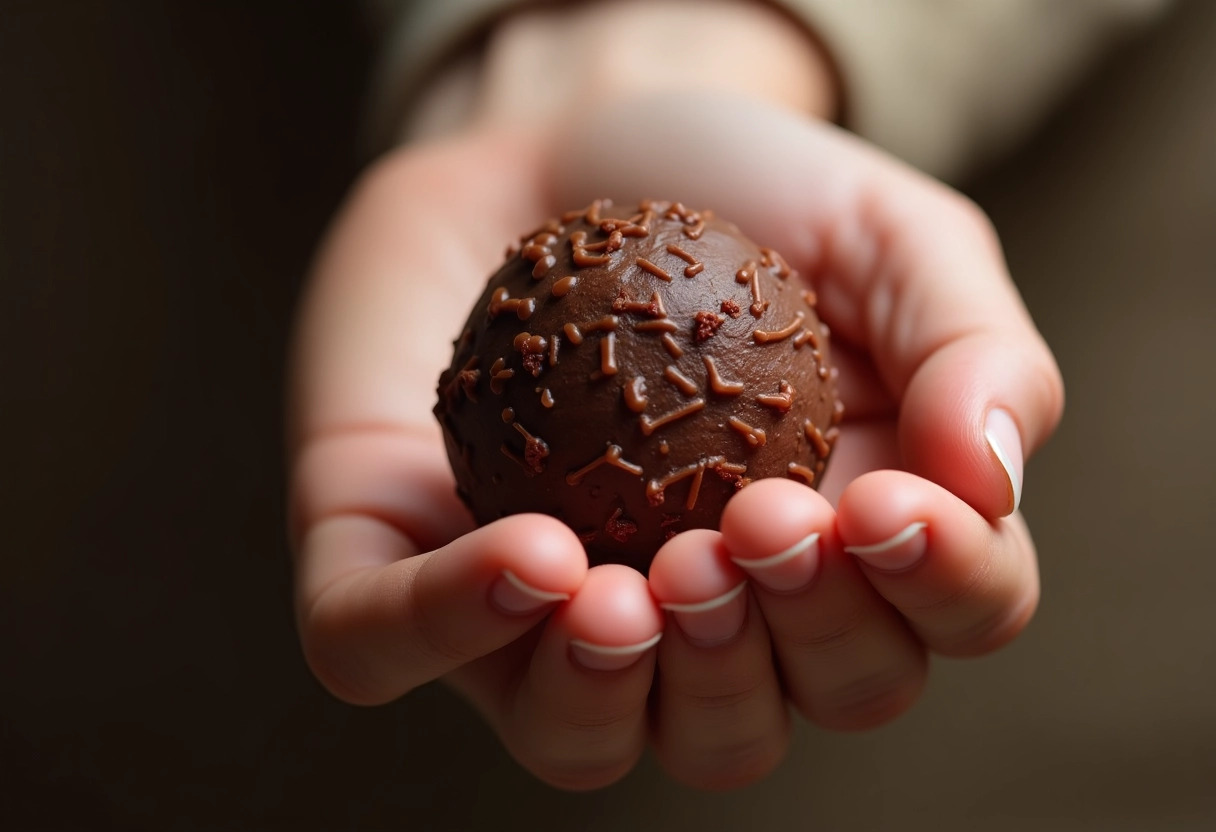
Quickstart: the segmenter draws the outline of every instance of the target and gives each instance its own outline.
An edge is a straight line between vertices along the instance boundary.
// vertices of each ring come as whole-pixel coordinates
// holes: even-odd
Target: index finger
[[[338,696],[364,703],[385,701],[512,641],[536,623],[542,612],[575,592],[587,570],[585,555],[574,533],[549,517],[516,517],[477,532],[457,499],[438,430],[431,413],[436,383],[466,312],[509,233],[540,212],[538,167],[527,143],[502,134],[487,134],[394,154],[368,172],[343,209],[320,254],[298,315],[289,417],[292,491],[292,534],[297,550],[297,613],[306,655],[317,674]],[[501,166],[503,152],[514,164]]]
[[[353,190],[323,244],[299,308],[293,342],[288,422],[293,499],[292,535],[297,541],[320,519],[342,511],[382,518],[425,549],[445,544],[469,525],[456,503],[452,481],[444,463],[442,438],[431,410],[440,373],[450,360],[452,345],[471,303],[509,236],[504,230],[541,213],[536,157],[531,144],[513,136],[493,133],[392,154],[369,170]],[[339,450],[325,453],[325,466],[301,464],[327,443]],[[501,152],[510,154],[516,164],[498,170]],[[444,504],[444,510],[418,509],[421,504]],[[346,437],[356,442],[328,442]]]

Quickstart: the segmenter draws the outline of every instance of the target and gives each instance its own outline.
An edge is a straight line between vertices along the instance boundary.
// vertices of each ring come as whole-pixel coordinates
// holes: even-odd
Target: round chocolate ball
[[[689,210],[679,203],[647,201],[634,208],[617,208],[600,199],[585,209],[571,211],[521,239],[475,304],[456,343],[452,365],[440,376],[436,408],[460,495],[481,524],[515,513],[538,512],[562,519],[581,537],[592,563],[625,563],[645,572],[658,548],[673,535],[690,528],[716,528],[727,500],[750,482],[762,477],[788,477],[814,487],[820,481],[836,438],[843,409],[836,395],[836,372],[829,362],[827,329],[817,318],[815,294],[776,251],[757,246],[711,212]]]

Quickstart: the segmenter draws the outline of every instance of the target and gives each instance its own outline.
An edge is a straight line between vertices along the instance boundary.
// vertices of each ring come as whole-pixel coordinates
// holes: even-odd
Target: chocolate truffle
[[[545,513],[563,520],[581,537],[592,563],[621,562],[645,571],[662,542],[686,528],[716,528],[727,499],[756,478],[782,476],[816,486],[838,435],[842,407],[836,396],[836,372],[829,362],[827,329],[816,316],[814,293],[776,251],[757,246],[711,212],[689,210],[679,203],[646,201],[634,209],[617,209],[600,199],[587,208],[569,212],[520,239],[476,303],[456,344],[452,365],[440,377],[436,408],[460,495],[480,524],[523,511]]]

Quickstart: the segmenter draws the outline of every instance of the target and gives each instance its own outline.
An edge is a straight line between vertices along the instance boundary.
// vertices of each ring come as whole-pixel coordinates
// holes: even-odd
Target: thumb
[[[912,189],[892,199],[892,208],[876,211],[875,220],[888,243],[881,266],[844,305],[864,322],[866,339],[879,372],[900,401],[899,440],[903,459],[908,469],[947,488],[989,519],[1016,512],[1024,485],[1024,460],[1050,436],[1061,418],[1064,397],[1061,376],[1052,355],[1033,324],[1007,272],[996,237],[983,214],[970,203],[939,188]],[[847,278],[840,281],[846,297],[850,294]],[[894,207],[905,200],[914,207]]]

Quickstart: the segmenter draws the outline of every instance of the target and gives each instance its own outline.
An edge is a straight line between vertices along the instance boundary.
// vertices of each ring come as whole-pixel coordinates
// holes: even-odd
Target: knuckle
[[[977,656],[991,652],[1008,643],[1025,628],[1036,608],[1038,600],[1038,585],[1036,580],[1027,581],[1016,578],[998,564],[998,558],[989,553],[976,559],[975,567],[957,584],[926,604],[905,611],[916,624],[917,633],[937,654],[956,657]]]
[[[754,701],[762,691],[765,683],[760,679],[726,679],[721,683],[709,687],[685,688],[675,691],[676,695],[683,706],[702,712],[719,713],[736,709],[745,704]]]
[[[602,708],[594,709],[571,709],[555,711],[552,715],[554,728],[561,733],[572,735],[580,742],[596,742],[614,736],[639,718],[638,710],[634,707]]]
[[[729,711],[735,709],[753,699],[756,691],[754,686],[748,689],[740,689],[720,692],[686,693],[682,695],[690,707],[699,711],[716,712]]]
[[[969,232],[983,245],[992,252],[1000,252],[1001,246],[998,230],[989,215],[971,198],[957,191],[948,190],[943,208],[958,227]]]
[[[662,759],[663,766],[672,777],[691,787],[709,791],[726,791],[754,784],[773,772],[783,761],[788,751],[790,732],[787,719],[784,731],[768,735],[743,738],[707,749],[699,749],[680,760]]]
[[[1030,596],[1013,603],[1003,603],[986,608],[978,615],[974,616],[961,627],[957,627],[931,641],[931,648],[940,655],[952,657],[974,657],[992,652],[1009,643],[1025,628],[1037,607],[1038,594],[1033,592]]]
[[[307,665],[320,684],[331,694],[342,701],[352,704],[351,696],[355,694],[355,686],[350,684],[346,673],[337,659],[337,652],[318,644],[318,640],[305,635],[301,640],[305,660]]]
[[[353,705],[381,705],[389,699],[373,688],[356,652],[351,648],[343,634],[341,625],[319,605],[314,605],[302,622],[301,631],[301,645],[306,664],[322,687],[340,701]]]
[[[782,640],[800,652],[813,655],[830,654],[845,650],[855,643],[860,638],[865,615],[859,610],[854,610],[846,615],[840,616],[834,620],[809,629],[795,631],[782,636]]]
[[[310,669],[323,688],[340,701],[350,705],[361,706],[371,706],[384,704],[388,698],[378,694],[361,681],[362,676],[342,666],[341,660],[333,660],[331,656],[314,653],[310,654],[306,652],[306,660]]]
[[[970,609],[991,607],[993,600],[1002,593],[998,584],[1001,577],[992,551],[985,551],[982,547],[972,558],[974,564],[961,580],[948,582],[920,604],[907,606],[905,612],[918,619],[927,617],[944,618],[966,614]]]
[[[903,713],[914,703],[923,688],[926,675],[923,659],[917,668],[888,668],[862,675],[817,695],[815,701],[802,709],[809,720],[826,729],[841,731],[856,731],[870,729],[886,723]]]
[[[395,585],[383,587],[382,591],[400,595],[395,606],[402,611],[402,629],[411,654],[416,655],[420,665],[434,669],[434,675],[440,675],[448,669],[463,665],[473,658],[468,651],[451,640],[448,629],[432,607],[425,592],[419,591],[419,579],[426,568],[426,563],[416,573]]]
[[[520,713],[504,727],[503,740],[520,764],[549,785],[569,791],[583,791],[601,788],[617,781],[631,770],[643,752],[646,742],[645,711],[634,707],[569,709],[543,706],[539,710]]]

